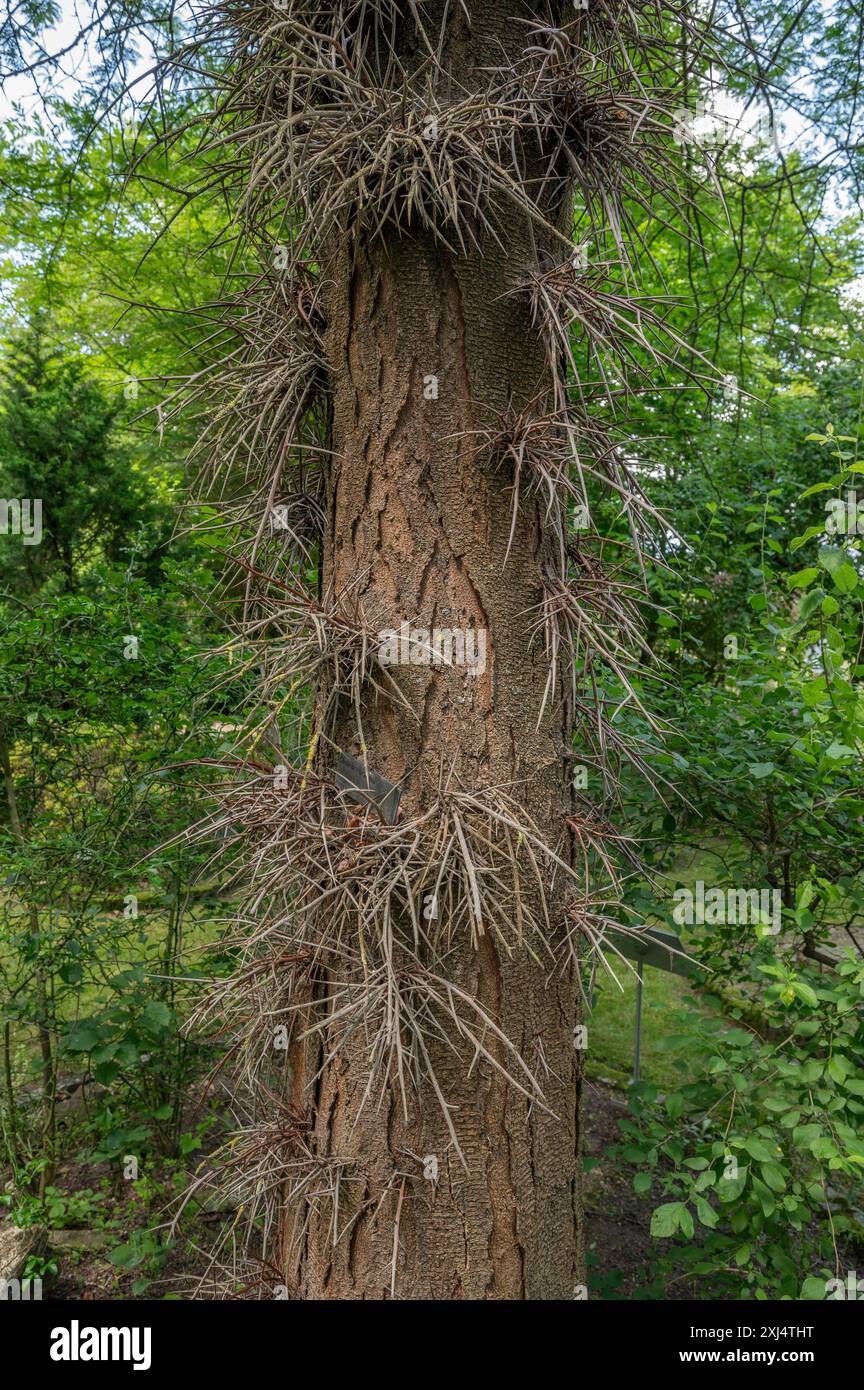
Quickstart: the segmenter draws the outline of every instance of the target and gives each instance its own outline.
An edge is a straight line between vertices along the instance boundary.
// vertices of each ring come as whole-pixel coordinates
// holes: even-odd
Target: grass
[[[626,1087],[632,1079],[635,1043],[636,977],[624,962],[615,960],[618,983],[603,972],[598,973],[592,1010],[587,1019],[588,1031],[586,1066],[588,1076]],[[647,966],[644,971],[640,1078],[662,1088],[681,1085],[681,1075],[673,1054],[658,1049],[657,1045],[666,1035],[681,1030],[674,1017],[675,1012],[689,1000],[706,1013],[715,1011],[685,977]],[[717,840],[706,847],[682,848],[666,871],[657,875],[660,894],[667,893],[670,900],[674,888],[680,884],[692,887],[699,878],[710,884],[717,879],[718,861],[724,862],[734,851],[727,842]],[[649,925],[669,930],[670,924],[661,917],[646,917]],[[688,946],[685,932],[682,940],[686,950]]]
[[[623,966],[616,970],[622,989],[609,977],[598,978],[593,1008],[587,1019],[588,1032],[586,1062],[588,1076],[626,1086],[632,1077],[635,1035],[636,977]],[[657,1043],[671,1032],[681,1031],[673,1016],[687,999],[699,1001],[700,997],[685,978],[646,966],[644,973],[640,1078],[662,1088],[681,1085],[680,1069],[676,1068],[674,1055],[657,1049]],[[715,1012],[706,1007],[705,1012]]]

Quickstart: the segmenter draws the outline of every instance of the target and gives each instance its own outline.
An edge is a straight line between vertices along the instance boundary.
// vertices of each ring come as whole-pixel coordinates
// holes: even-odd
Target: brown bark
[[[520,410],[551,384],[544,350],[519,285],[536,262],[536,235],[516,210],[502,216],[499,246],[487,237],[478,253],[453,255],[428,235],[346,240],[323,270],[327,288],[334,458],[322,568],[324,590],[359,597],[365,619],[375,630],[412,626],[487,630],[487,668],[481,676],[460,667],[404,666],[393,672],[413,713],[391,700],[368,698],[362,715],[370,765],[403,788],[403,814],[425,810],[444,776],[467,788],[505,787],[559,851],[568,809],[568,734],[561,700],[551,700],[537,728],[548,668],[542,636],[535,631],[544,569],[554,570],[559,548],[540,499],[523,493],[508,559],[513,480],[472,440],[472,431],[502,424],[508,405]],[[502,1076],[441,1044],[431,1059],[453,1115],[467,1168],[455,1152],[432,1087],[411,1098],[407,1119],[395,1086],[362,1104],[366,1082],[363,1039],[357,1038],[328,1063],[313,1049],[294,1057],[294,1102],[312,1110],[312,1145],[321,1160],[336,1155],[353,1176],[340,1189],[339,1230],[349,1232],[335,1243],[327,1204],[285,1221],[286,1278],[303,1298],[516,1299],[572,1298],[583,1277],[579,1185],[579,1054],[573,1042],[578,993],[571,968],[553,972],[549,958],[534,960],[525,948],[507,953],[489,932],[476,946],[462,938],[446,961],[450,977],[475,994],[541,1080],[550,1113],[515,1091]],[[458,16],[451,24],[451,60],[467,84],[522,33],[504,5],[473,4],[471,34]],[[354,754],[362,752],[355,723],[346,713],[335,741]],[[438,1182],[422,1176],[427,1155],[438,1159]],[[436,376],[439,397],[430,400],[423,384]]]

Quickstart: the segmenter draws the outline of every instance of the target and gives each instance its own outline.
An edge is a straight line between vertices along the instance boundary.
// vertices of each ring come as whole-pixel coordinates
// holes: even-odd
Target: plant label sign
[[[371,807],[377,811],[386,824],[394,824],[402,791],[372,769],[365,766],[361,761],[349,754],[342,752],[338,762],[335,777],[335,785],[351,800]]]

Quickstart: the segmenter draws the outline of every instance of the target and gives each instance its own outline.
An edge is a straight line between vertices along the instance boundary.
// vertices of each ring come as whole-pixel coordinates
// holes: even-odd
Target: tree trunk
[[[561,689],[543,704],[549,666],[539,622],[543,575],[560,569],[561,539],[541,497],[523,488],[511,542],[514,473],[496,463],[473,432],[501,429],[507,414],[553,394],[549,363],[521,286],[537,262],[537,233],[516,208],[500,217],[499,244],[487,235],[478,250],[455,255],[426,232],[346,239],[325,264],[333,449],[322,572],[322,591],[357,602],[372,630],[439,628],[486,632],[486,668],[415,663],[390,669],[406,703],[367,693],[362,704],[362,737],[350,711],[339,716],[334,741],[402,788],[401,818],[421,815],[446,788],[505,790],[553,851],[568,859],[565,820],[571,806],[568,779],[570,733]],[[292,1059],[295,1105],[311,1108],[311,1145],[320,1163],[335,1157],[350,1180],[341,1185],[335,1244],[332,1202],[284,1214],[283,1252],[286,1280],[302,1299],[565,1299],[584,1295],[579,1168],[580,1051],[573,1045],[579,995],[572,963],[555,962],[536,939],[511,944],[489,928],[475,940],[464,930],[446,956],[447,977],[479,1002],[542,1084],[542,1102],[519,1092],[490,1062],[476,1059],[450,1028],[430,1046],[430,1068],[450,1110],[458,1150],[433,1083],[424,1080],[405,1103],[391,1075],[382,1100],[367,1096],[367,1043],[360,1031],[333,1056],[335,1025],[319,1046],[301,1042]],[[458,8],[449,19],[450,62],[465,86],[483,86],[482,70],[525,39],[508,6],[488,1],[472,4],[470,32]],[[563,931],[564,883],[542,864],[552,934]],[[506,1045],[486,1032],[499,1067],[507,1069]]]

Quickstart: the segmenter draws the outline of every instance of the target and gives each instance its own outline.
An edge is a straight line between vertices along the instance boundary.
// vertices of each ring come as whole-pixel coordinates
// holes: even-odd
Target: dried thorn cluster
[[[642,747],[617,724],[622,711],[631,704],[653,735],[662,736],[663,729],[646,707],[640,691],[653,657],[643,635],[640,608],[641,593],[626,564],[610,565],[603,556],[604,542],[587,537],[568,545],[566,576],[547,575],[538,612],[537,629],[542,630],[549,669],[544,704],[557,686],[557,673],[563,668],[567,673],[575,733],[582,748],[593,747],[593,759],[607,786],[615,781],[615,766],[626,761],[657,791],[657,780],[646,762],[647,746]],[[610,842],[618,838],[610,831]]]
[[[518,125],[516,112],[470,97],[444,104],[407,86],[401,93],[345,83],[332,106],[303,117],[291,137],[292,156],[299,169],[292,190],[317,241],[348,225],[379,235],[386,228],[426,227],[452,250],[478,246],[486,235],[496,235],[496,205],[508,197],[529,213],[532,206],[519,181],[506,166],[507,151]]]
[[[553,970],[559,927],[550,903],[551,884],[568,884],[572,894],[581,886],[567,860],[564,843],[553,849],[505,790],[443,788],[438,800],[420,815],[388,827],[369,811],[358,815],[342,795],[309,774],[283,768],[274,776],[257,776],[233,794],[228,814],[243,827],[249,880],[247,901],[229,945],[239,956],[233,977],[217,986],[197,1022],[222,1019],[233,1042],[232,1062],[255,1108],[255,1096],[270,1104],[279,1066],[273,1038],[280,1037],[283,1057],[294,1042],[320,1037],[322,1066],[347,1047],[360,1050],[370,1099],[396,1078],[406,1111],[422,1080],[431,1081],[457,1150],[460,1143],[431,1059],[435,1043],[461,1040],[467,1066],[479,1056],[520,1091],[542,1103],[539,1083],[507,1036],[474,995],[469,982],[454,979],[447,965],[454,945],[467,935],[476,944],[490,932],[502,954],[526,951]]]
[[[327,365],[323,345],[324,322],[319,284],[311,268],[298,258],[285,275],[270,267],[254,276],[234,296],[203,311],[213,362],[176,393],[172,406],[199,414],[204,422],[191,461],[199,467],[196,495],[220,507],[225,528],[243,533],[252,524],[256,541],[250,555],[253,563],[259,542],[270,532],[285,531],[302,552],[321,526],[322,419],[326,405]]]
[[[461,251],[496,231],[496,208],[514,201],[538,226],[558,237],[545,209],[558,205],[575,180],[589,210],[598,210],[623,254],[625,225],[621,222],[624,199],[641,206],[675,186],[676,168],[672,153],[670,109],[681,80],[673,72],[673,49],[661,22],[671,6],[656,7],[653,25],[629,6],[607,3],[565,25],[537,22],[526,27],[526,44],[520,61],[488,70],[485,91],[463,91],[451,72],[443,70],[433,30],[424,26],[421,6],[371,3],[329,5],[288,1],[283,7],[262,1],[226,9],[235,43],[219,115],[220,136],[211,148],[231,147],[225,176],[238,175],[239,202],[249,226],[291,225],[299,246],[322,245],[333,232],[424,226]]]
[[[284,1102],[277,1090],[268,1093],[270,1116],[245,1125],[238,1114],[238,1128],[216,1157],[216,1170],[212,1159],[188,1186],[171,1226],[175,1229],[189,1203],[206,1202],[210,1195],[217,1197],[220,1208],[237,1208],[239,1219],[224,1228],[196,1288],[197,1295],[208,1285],[218,1295],[225,1287],[244,1290],[244,1296],[273,1297],[285,1274],[268,1257],[276,1242],[286,1202],[299,1217],[292,1232],[292,1246],[302,1242],[305,1229],[312,1217],[323,1216],[330,1224],[330,1240],[334,1246],[347,1237],[363,1212],[362,1204],[342,1226],[339,1211],[358,1207],[356,1202],[339,1201],[345,1187],[365,1181],[356,1161],[329,1154],[321,1158],[315,1153],[307,1115]],[[264,1255],[258,1266],[244,1258],[240,1271],[235,1260],[226,1269],[225,1250],[237,1240],[240,1217],[242,1250],[259,1247]]]
[[[308,718],[310,701],[317,695],[314,741],[329,739],[339,709],[344,701],[353,709],[359,741],[363,744],[362,703],[364,692],[371,690],[411,709],[390,670],[379,661],[380,637],[367,621],[353,591],[343,589],[337,597],[328,591],[319,600],[299,580],[279,578],[240,560],[241,568],[246,571],[245,617],[240,638],[233,638],[221,649],[236,656],[229,679],[235,681],[247,673],[254,674],[258,696],[255,708],[249,712],[250,729],[274,725],[300,736],[301,728]]]
[[[678,168],[670,147],[670,102],[681,89],[679,75],[670,71],[675,49],[667,38],[636,23],[630,6],[593,5],[565,26],[545,25],[532,29],[520,64],[502,74],[502,89],[512,103],[520,107],[522,124],[534,128],[544,162],[543,180],[557,177],[565,187],[574,184],[593,223],[610,227],[620,256],[624,256],[628,225],[625,200],[656,213],[656,197],[670,198],[678,183]]]
[[[686,371],[690,351],[681,336],[656,312],[657,299],[637,296],[623,286],[618,289],[608,288],[610,265],[595,265],[588,271],[575,266],[572,260],[530,272],[525,288],[530,297],[534,321],[546,341],[548,359],[563,409],[570,391],[579,392],[582,382],[574,349],[580,338],[586,342],[607,395],[637,385],[656,385],[649,369],[667,366]]]
[[[563,538],[567,532],[566,513],[568,499],[587,510],[588,500],[583,478],[572,477],[574,449],[578,457],[579,447],[588,448],[594,458],[601,459],[614,452],[614,446],[586,413],[577,428],[564,412],[548,408],[548,402],[539,397],[520,410],[510,407],[505,417],[494,427],[473,432],[476,449],[485,453],[491,467],[506,470],[512,478],[512,498],[511,521],[505,560],[509,557],[521,500],[527,495],[538,495],[545,505],[545,515],[555,533]]]
[[[640,666],[638,659],[640,653],[650,660],[651,653],[642,635],[640,616],[630,583],[614,580],[597,555],[586,547],[570,546],[571,573],[567,578],[551,575],[545,579],[542,607],[542,616],[549,667],[546,695],[556,688],[558,667],[563,651],[572,682],[572,697],[575,702],[578,685],[589,685],[597,680],[597,666],[613,673],[622,688],[621,706],[631,701],[650,724],[651,718],[644,706],[635,685],[644,666]]]

